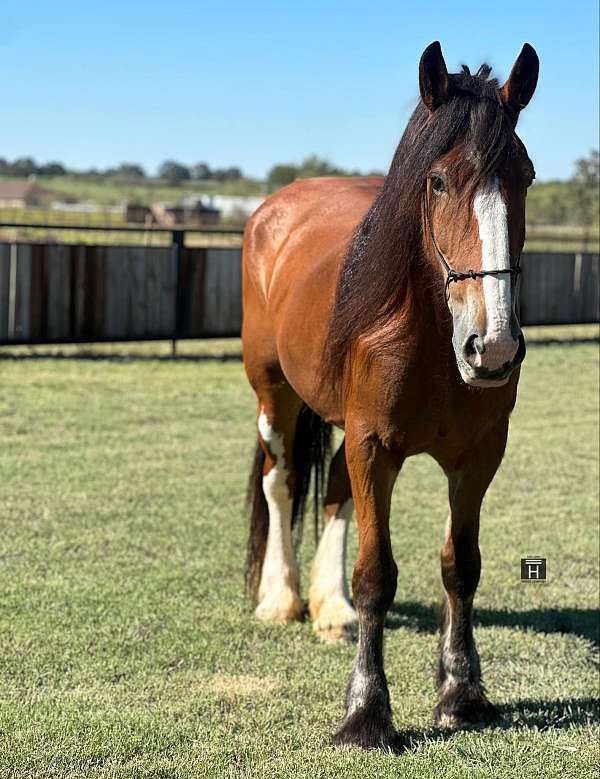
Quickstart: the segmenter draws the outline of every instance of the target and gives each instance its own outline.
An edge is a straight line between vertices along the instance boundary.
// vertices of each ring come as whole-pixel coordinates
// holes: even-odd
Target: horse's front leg
[[[473,636],[472,619],[473,600],[480,578],[481,562],[478,539],[480,510],[483,497],[501,461],[505,448],[508,425],[507,421],[487,437],[460,465],[459,469],[448,473],[450,508],[445,543],[441,551],[441,568],[446,597],[441,634],[441,653],[438,676],[439,702],[434,711],[435,724],[453,729],[491,722],[498,717],[498,712],[486,697],[482,681],[479,660]]]
[[[393,600],[396,588],[397,568],[393,559],[389,531],[389,515],[392,490],[400,465],[375,438],[347,423],[346,432],[346,456],[356,510],[359,541],[359,550],[352,580],[354,604],[358,614],[359,632],[357,653],[347,689],[346,715],[343,724],[334,737],[334,745],[355,745],[364,748],[394,748],[396,741],[396,734],[392,722],[390,701],[383,663],[383,632],[385,615]]]

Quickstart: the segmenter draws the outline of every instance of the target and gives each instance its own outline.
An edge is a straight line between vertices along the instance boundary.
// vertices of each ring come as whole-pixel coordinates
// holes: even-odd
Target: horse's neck
[[[420,340],[427,341],[434,340],[439,343],[440,338],[451,341],[452,333],[452,322],[445,296],[445,280],[437,259],[429,255],[422,249],[412,266],[409,275],[405,309],[400,313],[403,319]]]

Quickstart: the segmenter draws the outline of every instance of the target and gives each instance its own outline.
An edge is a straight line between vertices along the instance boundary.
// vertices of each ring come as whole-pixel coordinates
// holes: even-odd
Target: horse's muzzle
[[[511,359],[507,360],[499,366],[492,368],[488,367],[481,358],[485,352],[485,346],[478,342],[478,336],[472,336],[467,340],[461,356],[457,355],[457,362],[461,376],[467,384],[479,387],[497,387],[506,384],[515,368],[522,363],[526,354],[526,348],[524,335],[520,331],[516,343],[516,350]]]

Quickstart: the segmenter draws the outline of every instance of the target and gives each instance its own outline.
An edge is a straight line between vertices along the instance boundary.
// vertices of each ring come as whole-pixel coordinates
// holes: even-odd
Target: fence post
[[[8,322],[7,337],[13,342],[16,337],[16,305],[17,283],[17,278],[18,266],[17,268],[18,247],[16,241],[10,244],[9,275],[8,308]]]
[[[185,231],[180,229],[176,229],[172,231],[172,248],[174,256],[176,269],[176,286],[175,309],[175,333],[172,342],[172,356],[176,357],[176,341],[183,334],[184,318],[185,291],[183,285],[183,258],[185,242]]]

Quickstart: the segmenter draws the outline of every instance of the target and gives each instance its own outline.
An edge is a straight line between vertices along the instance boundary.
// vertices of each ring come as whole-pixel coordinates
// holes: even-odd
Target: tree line
[[[337,167],[315,155],[311,155],[299,164],[288,163],[275,165],[269,170],[266,180],[266,186],[268,193],[273,192],[299,178],[306,178],[334,176],[352,176],[371,175],[382,176],[384,172],[373,170],[365,173],[355,169],[349,170]]]
[[[600,218],[600,159],[598,150],[592,150],[588,156],[575,161],[572,175],[569,179],[561,181],[536,182],[528,192],[527,205],[527,219],[530,224],[557,225],[575,225],[587,227],[598,227]],[[294,164],[279,164],[272,167],[267,176],[266,183],[267,192],[273,192],[299,178],[328,176],[364,175],[357,171],[350,171],[338,168],[315,156],[310,156],[298,165]],[[384,175],[376,170],[367,175]]]
[[[59,162],[38,163],[31,157],[16,158],[12,162],[0,157],[0,176],[9,176],[25,178],[32,176],[69,176],[110,180],[134,185],[149,180],[175,185],[191,182],[214,184],[239,181],[248,182],[248,191],[259,193],[271,193],[299,178],[330,176],[357,176],[366,174],[360,171],[341,168],[315,155],[311,155],[299,163],[279,163],[271,166],[263,183],[246,177],[240,167],[213,168],[204,161],[189,166],[173,159],[166,160],[159,165],[154,176],[150,176],[142,165],[135,163],[126,163],[104,169],[73,170]],[[594,150],[586,157],[576,160],[572,175],[568,180],[538,182],[529,190],[527,208],[528,222],[532,224],[598,226],[600,218],[600,179],[598,150]],[[384,175],[379,171],[370,171],[367,175]]]
[[[159,165],[155,176],[150,176],[141,164],[124,162],[115,167],[82,169],[71,169],[59,162],[37,163],[33,157],[23,157],[10,161],[0,157],[0,176],[24,177],[37,176],[69,176],[118,179],[132,182],[155,178],[174,184],[186,181],[212,181],[219,182],[239,180],[244,177],[240,167],[212,168],[204,161],[189,166],[174,160],[166,160]]]
[[[189,181],[210,181],[217,182],[236,181],[247,178],[239,166],[213,168],[204,161],[189,166],[174,159],[167,159],[159,165],[154,176],[150,175],[143,166],[137,163],[125,162],[117,166],[103,169],[94,168],[86,169],[71,169],[59,162],[37,163],[33,157],[24,157],[9,161],[0,157],[0,176],[26,177],[35,176],[69,176],[120,179],[132,182],[150,179],[159,179],[172,185]],[[268,172],[264,183],[267,191],[272,192],[298,178],[329,176],[357,176],[365,174],[358,170],[348,170],[334,166],[328,161],[312,155],[299,164],[287,163],[274,165]],[[384,175],[380,172],[373,171],[369,175]]]
[[[573,225],[598,228],[600,221],[600,156],[598,150],[592,150],[588,156],[575,161],[572,175],[567,181],[549,181],[536,183],[530,188],[527,198],[527,221],[531,224],[556,225]]]

